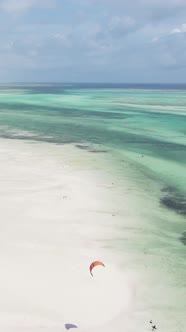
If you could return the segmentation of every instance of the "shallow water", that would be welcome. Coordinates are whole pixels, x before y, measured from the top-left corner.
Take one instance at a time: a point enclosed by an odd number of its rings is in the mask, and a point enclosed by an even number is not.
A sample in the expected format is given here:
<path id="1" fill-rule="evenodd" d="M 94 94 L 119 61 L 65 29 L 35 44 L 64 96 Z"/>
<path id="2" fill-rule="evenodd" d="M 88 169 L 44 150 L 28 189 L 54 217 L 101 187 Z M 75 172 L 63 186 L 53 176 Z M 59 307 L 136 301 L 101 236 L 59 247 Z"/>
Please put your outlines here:
<path id="1" fill-rule="evenodd" d="M 185 87 L 127 87 L 67 86 L 54 85 L 50 87 L 1 87 L 0 94 L 0 137 L 5 138 L 18 139 L 30 142 L 46 142 L 58 144 L 70 144 L 76 147 L 76 154 L 72 163 L 85 170 L 90 168 L 104 170 L 114 181 L 113 186 L 117 188 L 115 199 L 117 210 L 112 213 L 120 219 L 112 238 L 107 239 L 97 238 L 97 242 L 114 254 L 119 264 L 125 272 L 132 271 L 141 275 L 141 280 L 138 281 L 139 288 L 133 313 L 137 318 L 137 323 L 147 321 L 146 330 L 149 330 L 148 319 L 154 318 L 158 325 L 161 321 L 161 331 L 184 331 L 185 326 L 183 320 L 186 309 L 185 247 L 186 184 L 186 92 Z M 133 209 L 122 201 L 122 192 L 127 193 L 129 200 L 133 202 Z M 127 327 L 129 331 L 133 331 L 137 327 L 130 322 Z M 83 159 L 78 159 L 78 152 L 84 155 Z"/>
<path id="2" fill-rule="evenodd" d="M 25 87 L 25 91 L 18 87 L 13 90 L 1 87 L 0 94 L 0 114 L 1 136 L 30 140 L 45 141 L 57 143 L 75 143 L 77 147 L 87 149 L 91 152 L 104 152 L 108 150 L 112 153 L 118 151 L 135 164 L 147 176 L 159 181 L 166 187 L 175 187 L 175 192 L 179 191 L 186 195 L 186 174 L 185 170 L 186 159 L 186 90 L 182 89 L 141 89 L 85 88 L 58 86 L 49 87 Z"/>

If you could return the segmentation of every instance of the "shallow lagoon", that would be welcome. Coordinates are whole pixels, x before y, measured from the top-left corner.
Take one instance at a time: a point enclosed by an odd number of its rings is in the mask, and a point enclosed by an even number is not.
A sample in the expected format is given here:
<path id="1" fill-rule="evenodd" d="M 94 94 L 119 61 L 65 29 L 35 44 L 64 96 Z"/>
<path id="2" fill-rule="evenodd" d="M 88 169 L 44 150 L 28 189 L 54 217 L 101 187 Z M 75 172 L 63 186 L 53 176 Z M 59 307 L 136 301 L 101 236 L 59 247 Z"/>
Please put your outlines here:
<path id="1" fill-rule="evenodd" d="M 1 88 L 0 95 L 0 134 L 2 138 L 18 139 L 31 144 L 45 142 L 59 146 L 75 147 L 73 165 L 84 169 L 95 169 L 107 173 L 110 177 L 118 194 L 115 199 L 116 210 L 112 216 L 119 218 L 115 232 L 110 239 L 99 238 L 95 240 L 113 253 L 124 271 L 135 271 L 144 277 L 144 283 L 140 279 L 138 294 L 133 312 L 136 317 L 136 323 L 144 319 L 155 318 L 157 323 L 161 324 L 161 331 L 177 331 L 184 328 L 183 319 L 186 308 L 185 283 L 185 245 L 186 183 L 186 90 L 167 88 L 152 89 L 136 88 L 118 88 L 66 86 L 46 87 L 24 87 Z M 122 193 L 129 198 L 130 204 L 122 200 Z M 135 326 L 131 326 L 129 321 L 128 330 L 132 331 Z M 128 205 L 127 209 L 122 211 L 122 205 Z"/>

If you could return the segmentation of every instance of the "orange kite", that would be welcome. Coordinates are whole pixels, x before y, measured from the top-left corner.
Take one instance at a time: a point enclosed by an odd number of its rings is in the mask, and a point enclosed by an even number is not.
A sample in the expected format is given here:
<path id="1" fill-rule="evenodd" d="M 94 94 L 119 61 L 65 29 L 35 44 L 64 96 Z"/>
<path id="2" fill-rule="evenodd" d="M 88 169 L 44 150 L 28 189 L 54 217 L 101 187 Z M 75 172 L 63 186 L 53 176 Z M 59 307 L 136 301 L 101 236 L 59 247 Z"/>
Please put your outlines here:
<path id="1" fill-rule="evenodd" d="M 100 265 L 104 267 L 106 266 L 101 262 L 99 261 L 95 261 L 91 263 L 90 268 L 90 272 L 93 277 L 92 270 L 95 266 L 96 266 Z"/>

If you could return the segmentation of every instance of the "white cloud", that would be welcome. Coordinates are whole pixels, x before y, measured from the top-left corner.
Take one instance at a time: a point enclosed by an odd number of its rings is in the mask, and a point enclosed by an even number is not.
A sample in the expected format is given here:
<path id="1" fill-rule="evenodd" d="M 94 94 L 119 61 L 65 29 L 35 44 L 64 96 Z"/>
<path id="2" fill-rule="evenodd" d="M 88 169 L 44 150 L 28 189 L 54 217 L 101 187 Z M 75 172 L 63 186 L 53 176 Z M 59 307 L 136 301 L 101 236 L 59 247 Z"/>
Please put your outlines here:
<path id="1" fill-rule="evenodd" d="M 172 30 L 171 29 L 170 34 L 180 33 L 181 31 L 181 30 L 177 28 Z"/>
<path id="2" fill-rule="evenodd" d="M 161 77 L 165 80 L 171 71 L 186 67 L 186 24 L 181 24 L 185 18 L 186 0 L 79 0 L 0 0 L 0 9 L 3 13 L 1 22 L 0 51 L 1 69 L 10 73 L 14 70 L 17 76 L 36 71 L 33 77 L 38 77 L 38 71 L 45 70 L 49 78 L 58 77 L 61 67 L 65 68 L 69 80 L 69 73 L 77 71 L 77 77 L 81 78 L 81 74 L 91 72 L 98 80 L 101 76 L 100 72 L 104 72 L 105 77 L 116 77 L 123 76 L 122 72 L 128 72 L 128 78 L 142 77 L 141 73 L 149 73 L 149 77 L 157 74 L 158 69 Z M 50 10 L 50 15 L 43 16 L 40 9 L 56 7 L 57 11 Z M 19 15 L 27 12 L 28 21 Z M 166 78 L 163 77 L 163 69 L 166 69 Z M 37 12 L 37 16 L 33 15 L 32 8 Z M 52 76 L 56 68 L 56 75 Z M 181 73 L 183 80 L 185 76 Z M 12 74 L 7 74 L 10 78 Z"/>
<path id="3" fill-rule="evenodd" d="M 186 32 L 186 24 L 182 24 L 179 28 L 172 29 L 170 32 L 171 34 L 182 33 Z"/>
<path id="4" fill-rule="evenodd" d="M 154 37 L 152 40 L 152 42 L 156 42 L 160 39 L 158 37 Z"/>
<path id="5" fill-rule="evenodd" d="M 0 8 L 9 13 L 21 13 L 30 9 L 31 8 L 36 8 L 40 7 L 47 8 L 51 8 L 55 6 L 56 2 L 55 0 L 1 0 L 0 3 Z"/>
<path id="6" fill-rule="evenodd" d="M 178 70 L 185 69 L 186 67 L 186 24 L 182 24 L 182 25 L 168 31 L 161 35 L 160 35 L 158 39 L 154 38 L 155 43 L 154 48 L 154 52 L 152 52 L 153 59 L 154 63 L 157 63 L 157 66 L 161 66 L 161 67 L 170 71 L 171 70 Z"/>

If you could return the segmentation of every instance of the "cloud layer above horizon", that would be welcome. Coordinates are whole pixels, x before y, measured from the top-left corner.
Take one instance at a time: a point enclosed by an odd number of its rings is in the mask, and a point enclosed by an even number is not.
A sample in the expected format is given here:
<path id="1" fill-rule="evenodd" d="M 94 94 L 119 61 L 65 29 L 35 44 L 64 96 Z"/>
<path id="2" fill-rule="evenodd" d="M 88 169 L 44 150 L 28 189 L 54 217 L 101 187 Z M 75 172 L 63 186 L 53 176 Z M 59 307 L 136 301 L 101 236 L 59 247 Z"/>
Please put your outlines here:
<path id="1" fill-rule="evenodd" d="M 159 82 L 186 82 L 186 0 L 137 0 L 133 1 L 125 0 L 0 0 L 0 26 L 1 30 L 0 39 L 0 68 L 1 76 L 0 81 L 39 82 Z"/>

